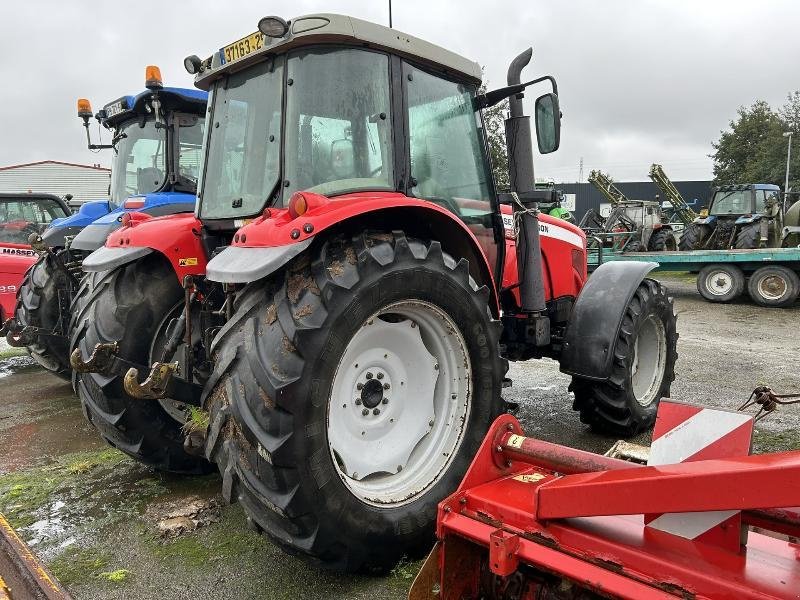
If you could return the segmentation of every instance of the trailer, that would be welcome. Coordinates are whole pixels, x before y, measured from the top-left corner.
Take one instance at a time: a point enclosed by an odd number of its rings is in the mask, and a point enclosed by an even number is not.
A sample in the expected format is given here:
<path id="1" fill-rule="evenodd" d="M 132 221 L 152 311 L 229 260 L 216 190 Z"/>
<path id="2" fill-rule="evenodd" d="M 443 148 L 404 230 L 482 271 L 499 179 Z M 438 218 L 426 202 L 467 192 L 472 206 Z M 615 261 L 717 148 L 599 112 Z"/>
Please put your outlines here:
<path id="1" fill-rule="evenodd" d="M 595 271 L 599 265 L 614 261 L 641 261 L 657 263 L 656 271 L 664 271 L 697 274 L 697 290 L 704 298 L 712 302 L 724 303 L 733 301 L 744 293 L 745 288 L 755 303 L 767 307 L 787 307 L 793 305 L 800 295 L 800 247 L 726 250 L 665 251 L 657 252 L 622 252 L 603 247 L 601 239 L 590 240 L 587 258 L 589 272 Z"/>

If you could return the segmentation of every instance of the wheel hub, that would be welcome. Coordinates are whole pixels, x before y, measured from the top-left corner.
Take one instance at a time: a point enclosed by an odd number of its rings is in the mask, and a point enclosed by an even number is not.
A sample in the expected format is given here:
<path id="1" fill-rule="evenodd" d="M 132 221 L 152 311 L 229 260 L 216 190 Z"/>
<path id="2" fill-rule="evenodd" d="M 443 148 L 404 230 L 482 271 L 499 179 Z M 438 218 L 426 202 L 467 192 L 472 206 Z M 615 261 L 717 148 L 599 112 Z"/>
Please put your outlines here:
<path id="1" fill-rule="evenodd" d="M 706 286 L 711 293 L 715 295 L 723 295 L 729 292 L 733 286 L 733 278 L 727 273 L 719 272 L 713 274 L 708 279 L 708 285 Z"/>
<path id="2" fill-rule="evenodd" d="M 764 277 L 759 283 L 759 291 L 763 297 L 772 300 L 777 300 L 783 297 L 787 289 L 787 285 L 784 279 L 778 276 L 773 275 L 773 276 Z"/>
<path id="3" fill-rule="evenodd" d="M 368 379 L 363 385 L 360 396 L 363 406 L 368 409 L 373 409 L 382 404 L 385 399 L 388 404 L 388 398 L 384 398 L 384 386 L 378 379 Z M 387 381 L 387 386 L 389 385 Z"/>

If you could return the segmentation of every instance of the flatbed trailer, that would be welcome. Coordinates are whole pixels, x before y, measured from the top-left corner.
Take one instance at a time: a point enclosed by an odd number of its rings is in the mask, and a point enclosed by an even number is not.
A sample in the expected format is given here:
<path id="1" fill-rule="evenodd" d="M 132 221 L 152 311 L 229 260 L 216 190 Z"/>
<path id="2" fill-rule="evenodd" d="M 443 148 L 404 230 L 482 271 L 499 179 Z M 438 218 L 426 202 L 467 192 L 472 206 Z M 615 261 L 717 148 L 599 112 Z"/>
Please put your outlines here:
<path id="1" fill-rule="evenodd" d="M 656 271 L 664 271 L 688 273 L 697 273 L 697 289 L 704 298 L 712 302 L 729 302 L 739 297 L 746 289 L 753 301 L 760 305 L 770 307 L 788 307 L 795 303 L 800 295 L 800 247 L 738 250 L 710 250 L 643 252 L 624 252 L 602 247 L 599 239 L 595 239 L 597 245 L 590 243 L 587 259 L 590 273 L 601 264 L 612 261 L 640 261 L 657 263 Z"/>

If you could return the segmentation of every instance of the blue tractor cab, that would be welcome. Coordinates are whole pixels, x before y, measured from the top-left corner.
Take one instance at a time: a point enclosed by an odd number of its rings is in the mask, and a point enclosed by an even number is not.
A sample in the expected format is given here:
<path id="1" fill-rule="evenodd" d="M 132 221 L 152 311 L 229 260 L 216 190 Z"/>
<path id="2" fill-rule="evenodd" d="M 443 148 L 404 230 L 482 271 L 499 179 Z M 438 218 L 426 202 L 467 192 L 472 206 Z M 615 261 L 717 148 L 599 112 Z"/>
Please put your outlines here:
<path id="1" fill-rule="evenodd" d="M 158 68 L 150 66 L 146 72 L 146 90 L 135 95 L 127 95 L 107 104 L 95 116 L 87 99 L 78 99 L 78 115 L 84 122 L 89 150 L 109 149 L 113 152 L 109 199 L 86 202 L 75 214 L 54 221 L 41 237 L 31 238 L 31 245 L 41 256 L 27 272 L 19 290 L 13 319 L 4 326 L 8 341 L 14 346 L 24 346 L 41 365 L 63 377 L 70 377 L 68 343 L 71 303 L 80 294 L 79 283 L 82 263 L 86 256 L 104 244 L 108 235 L 121 226 L 124 212 L 140 212 L 156 216 L 194 211 L 208 93 L 201 90 L 163 87 Z M 88 128 L 92 117 L 111 134 L 110 144 L 94 144 Z"/>

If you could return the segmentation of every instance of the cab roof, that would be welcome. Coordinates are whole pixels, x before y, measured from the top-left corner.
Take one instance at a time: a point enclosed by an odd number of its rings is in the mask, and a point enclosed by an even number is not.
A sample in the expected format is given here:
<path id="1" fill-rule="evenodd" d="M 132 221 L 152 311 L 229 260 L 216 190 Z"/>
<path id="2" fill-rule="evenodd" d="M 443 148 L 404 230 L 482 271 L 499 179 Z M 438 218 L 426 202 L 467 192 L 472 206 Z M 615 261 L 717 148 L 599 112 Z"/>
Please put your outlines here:
<path id="1" fill-rule="evenodd" d="M 225 63 L 222 48 L 202 63 L 200 72 L 196 75 L 195 84 L 198 88 L 209 89 L 213 81 L 225 74 L 240 70 L 263 59 L 267 56 L 285 52 L 293 48 L 315 44 L 336 43 L 352 44 L 391 52 L 457 75 L 459 79 L 466 79 L 476 84 L 480 83 L 482 76 L 481 66 L 477 63 L 446 49 L 418 38 L 378 24 L 343 15 L 326 13 L 302 16 L 289 21 L 289 30 L 283 38 L 264 37 L 264 47 L 236 61 Z"/>
<path id="2" fill-rule="evenodd" d="M 123 121 L 135 116 L 146 114 L 145 104 L 153 95 L 153 91 L 146 90 L 135 95 L 127 95 L 105 105 L 102 110 L 98 113 L 98 117 L 106 127 L 114 127 Z M 194 89 L 164 87 L 158 91 L 163 110 L 177 110 L 190 113 L 199 114 L 204 113 L 208 95 L 205 91 Z"/>
<path id="3" fill-rule="evenodd" d="M 771 184 L 755 183 L 757 184 L 734 184 L 715 186 L 714 191 L 735 191 L 758 190 L 774 191 L 779 192 L 781 188 L 777 185 Z"/>

